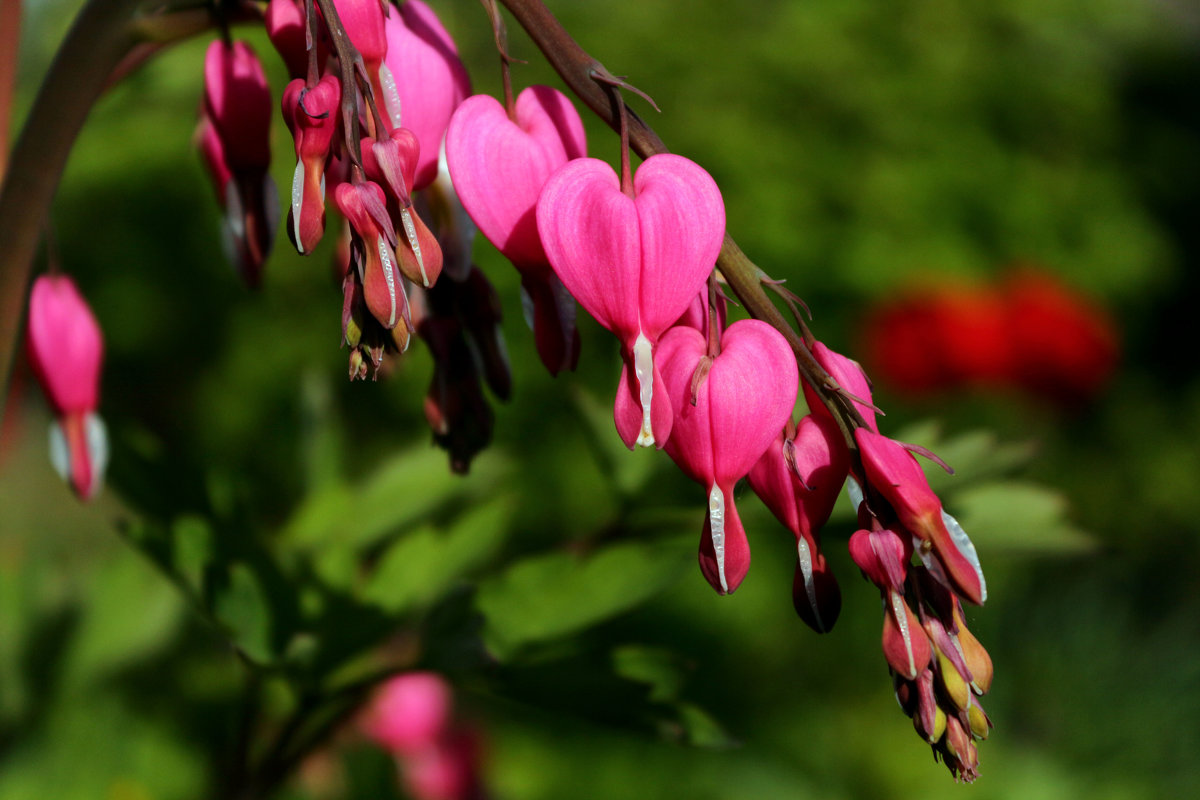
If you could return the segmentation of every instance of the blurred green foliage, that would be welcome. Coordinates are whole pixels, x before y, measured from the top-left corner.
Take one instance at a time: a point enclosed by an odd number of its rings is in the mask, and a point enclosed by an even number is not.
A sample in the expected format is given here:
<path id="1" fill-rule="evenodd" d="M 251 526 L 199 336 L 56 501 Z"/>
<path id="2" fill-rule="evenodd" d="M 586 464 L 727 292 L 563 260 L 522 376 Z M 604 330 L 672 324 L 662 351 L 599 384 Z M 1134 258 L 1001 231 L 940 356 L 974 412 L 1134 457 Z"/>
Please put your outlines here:
<path id="1" fill-rule="evenodd" d="M 109 490 L 96 506 L 77 507 L 44 455 L 44 415 L 27 375 L 25 408 L 0 453 L 0 797 L 188 798 L 230 773 L 249 696 L 267 723 L 250 730 L 252 757 L 269 757 L 267 734 L 319 698 L 354 691 L 387 663 L 434 668 L 453 678 L 464 710 L 487 730 L 489 783 L 501 798 L 944 797 L 961 794 L 896 711 L 880 649 L 877 598 L 843 552 L 852 521 L 843 507 L 825 534 L 846 603 L 834 633 L 817 638 L 791 612 L 792 541 L 744 489 L 738 505 L 754 546 L 754 569 L 735 597 L 716 598 L 693 566 L 705 498 L 660 453 L 627 453 L 612 432 L 608 402 L 618 370 L 615 342 L 587 319 L 580 371 L 551 380 L 538 363 L 520 312 L 516 273 L 482 240 L 475 255 L 503 297 L 516 392 L 496 413 L 496 443 L 460 479 L 431 446 L 420 408 L 431 360 L 417 347 L 380 383 L 347 384 L 329 246 L 301 260 L 281 236 L 261 293 L 243 292 L 220 254 L 216 207 L 191 145 L 205 40 L 175 46 L 110 92 L 96 107 L 71 159 L 52 218 L 58 258 L 90 298 L 108 338 L 102 409 L 115 443 Z M 997 663 L 988 709 L 995 723 L 973 797 L 1111 798 L 1184 795 L 1200 781 L 1199 648 L 1200 387 L 1191 350 L 1200 248 L 1195 219 L 1200 172 L 1200 19 L 1187 4 L 1068 0 L 961 4 L 943 0 L 549 3 L 587 50 L 655 98 L 664 113 L 645 112 L 667 143 L 711 170 L 726 197 L 730 231 L 761 267 L 809 301 L 816 335 L 849 353 L 869 302 L 914 280 L 989 276 L 1020 259 L 1057 272 L 1113 308 L 1124 334 L 1125 364 L 1107 392 L 1069 415 L 1021 397 L 959 395 L 907 407 L 877 386 L 888 432 L 937 450 L 958 472 L 930 478 L 979 545 L 991 600 L 968 620 Z M 19 112 L 26 107 L 76 2 L 49 0 L 27 6 Z M 482 92 L 499 90 L 491 33 L 477 2 L 436 2 Z M 391 769 L 345 734 L 348 797 L 381 797 Z M 517 83 L 558 82 L 514 24 L 510 26 Z M 292 169 L 287 131 L 276 125 L 274 178 L 285 186 Z M 618 140 L 588 119 L 591 153 L 614 162 Z M 260 32 L 248 32 L 279 91 L 285 75 Z M 285 796 L 311 797 L 300 781 Z"/>

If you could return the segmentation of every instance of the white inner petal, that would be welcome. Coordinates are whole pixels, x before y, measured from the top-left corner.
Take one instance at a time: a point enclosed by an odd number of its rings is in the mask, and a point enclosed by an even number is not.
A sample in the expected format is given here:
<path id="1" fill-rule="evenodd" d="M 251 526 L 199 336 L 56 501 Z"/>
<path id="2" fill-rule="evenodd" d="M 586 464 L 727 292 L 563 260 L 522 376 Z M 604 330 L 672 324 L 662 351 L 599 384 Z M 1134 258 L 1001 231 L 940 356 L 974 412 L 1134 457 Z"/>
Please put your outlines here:
<path id="1" fill-rule="evenodd" d="M 534 302 L 532 297 L 524 286 L 522 285 L 520 293 L 523 317 L 529 330 L 534 330 L 535 309 Z"/>
<path id="2" fill-rule="evenodd" d="M 389 294 L 390 310 L 387 327 L 389 330 L 395 326 L 397 309 L 394 267 L 391 254 L 386 241 L 382 236 L 377 236 L 377 248 L 382 265 Z"/>
<path id="3" fill-rule="evenodd" d="M 70 482 L 70 456 L 65 434 L 59 422 L 53 421 L 49 429 L 49 453 L 51 462 L 55 470 L 64 481 Z"/>
<path id="4" fill-rule="evenodd" d="M 915 676 L 916 672 L 914 655 L 908 622 L 907 611 L 903 600 L 897 591 L 890 591 L 890 601 L 894 617 L 905 643 L 909 667 L 909 676 Z"/>
<path id="5" fill-rule="evenodd" d="M 100 488 L 109 459 L 110 449 L 106 426 L 100 417 L 94 413 L 88 413 L 84 418 L 86 439 L 92 470 L 92 479 L 91 494 L 94 495 Z"/>
<path id="6" fill-rule="evenodd" d="M 393 75 L 385 63 L 381 63 L 379 69 L 379 77 L 383 95 L 384 106 L 392 123 L 393 127 L 401 127 L 401 101 L 396 83 Z"/>
<path id="7" fill-rule="evenodd" d="M 710 490 L 709 499 L 709 516 L 712 541 L 722 593 L 729 593 L 725 574 L 725 546 L 724 527 L 725 515 L 723 494 L 720 488 L 714 484 Z"/>
<path id="8" fill-rule="evenodd" d="M 429 288 L 430 284 L 424 267 L 422 254 L 415 227 L 412 217 L 408 209 L 404 207 L 401 211 L 402 223 L 409 243 L 418 263 L 423 285 L 425 288 Z"/>
<path id="9" fill-rule="evenodd" d="M 300 228 L 303 197 L 303 189 L 305 177 L 305 169 L 303 160 L 298 160 L 293 174 L 293 180 L 291 190 L 291 208 L 293 219 L 293 231 L 295 244 L 300 253 L 304 254 L 304 248 L 301 239 Z"/>
<path id="10" fill-rule="evenodd" d="M 860 507 L 864 500 L 863 492 L 856 479 L 851 476 L 847 478 L 845 486 L 847 495 L 852 505 L 852 511 L 856 516 Z"/>
<path id="11" fill-rule="evenodd" d="M 820 615 L 816 594 L 811 553 L 805 538 L 801 537 L 797 540 L 798 561 L 804 580 L 807 598 L 812 609 L 819 628 L 826 630 Z"/>
<path id="12" fill-rule="evenodd" d="M 943 509 L 942 518 L 945 525 L 957 550 L 966 558 L 976 572 L 980 586 L 981 601 L 986 601 L 987 593 L 985 580 L 976 550 L 970 539 L 956 519 Z"/>
<path id="13" fill-rule="evenodd" d="M 633 349 L 635 374 L 639 385 L 639 395 L 643 413 L 642 426 L 636 443 L 643 446 L 653 446 L 655 441 L 652 429 L 653 365 L 651 344 L 644 334 L 639 332 Z"/>

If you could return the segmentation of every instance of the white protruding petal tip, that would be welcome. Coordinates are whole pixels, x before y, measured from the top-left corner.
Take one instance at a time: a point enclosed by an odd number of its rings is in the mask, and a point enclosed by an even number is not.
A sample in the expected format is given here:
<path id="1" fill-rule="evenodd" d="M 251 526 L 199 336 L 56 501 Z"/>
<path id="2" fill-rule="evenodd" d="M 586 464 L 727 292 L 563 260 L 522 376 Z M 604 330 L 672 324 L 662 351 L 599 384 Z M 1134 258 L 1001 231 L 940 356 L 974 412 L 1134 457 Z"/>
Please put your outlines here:
<path id="1" fill-rule="evenodd" d="M 728 594 L 728 587 L 725 572 L 725 556 L 724 523 L 725 515 L 723 494 L 720 488 L 714 484 L 710 490 L 708 502 L 712 544 L 717 565 L 722 594 Z"/>

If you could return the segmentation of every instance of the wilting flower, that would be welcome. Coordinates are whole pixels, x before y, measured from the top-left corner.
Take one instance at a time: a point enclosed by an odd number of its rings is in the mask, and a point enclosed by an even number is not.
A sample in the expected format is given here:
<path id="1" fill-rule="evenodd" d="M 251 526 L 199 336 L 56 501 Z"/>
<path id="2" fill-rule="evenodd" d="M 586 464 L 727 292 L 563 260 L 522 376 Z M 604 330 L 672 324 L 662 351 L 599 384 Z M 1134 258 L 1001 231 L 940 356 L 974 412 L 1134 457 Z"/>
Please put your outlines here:
<path id="1" fill-rule="evenodd" d="M 625 366 L 614 407 L 614 417 L 619 434 L 630 449 L 637 444 L 662 446 L 671 433 L 672 413 L 652 351 L 661 335 L 684 313 L 711 273 L 724 236 L 725 213 L 720 191 L 708 173 L 690 160 L 671 154 L 651 156 L 639 166 L 633 180 L 633 197 L 623 194 L 617 174 L 604 161 L 588 158 L 572 160 L 548 180 L 537 204 L 537 224 L 543 246 L 553 268 L 568 290 L 591 315 L 620 339 Z"/>
<path id="2" fill-rule="evenodd" d="M 703 575 L 721 595 L 736 590 L 750 567 L 749 543 L 733 502 L 733 485 L 749 472 L 784 426 L 794 406 L 798 390 L 796 365 L 788 344 L 776 330 L 759 320 L 743 320 L 730 325 L 721 336 L 719 353 L 710 357 L 707 338 L 691 327 L 674 327 L 661 340 L 658 353 L 662 378 L 676 417 L 665 451 L 688 476 L 702 485 L 708 493 L 708 509 L 701 537 L 699 559 Z"/>
<path id="3" fill-rule="evenodd" d="M 103 358 L 103 339 L 98 323 L 72 280 L 67 276 L 49 275 L 35 279 L 30 295 L 27 334 L 27 351 L 34 371 L 57 418 L 51 429 L 50 440 L 51 459 L 56 469 L 82 499 L 91 499 L 100 488 L 108 456 L 108 445 L 105 427 L 97 414 L 100 372 Z"/>

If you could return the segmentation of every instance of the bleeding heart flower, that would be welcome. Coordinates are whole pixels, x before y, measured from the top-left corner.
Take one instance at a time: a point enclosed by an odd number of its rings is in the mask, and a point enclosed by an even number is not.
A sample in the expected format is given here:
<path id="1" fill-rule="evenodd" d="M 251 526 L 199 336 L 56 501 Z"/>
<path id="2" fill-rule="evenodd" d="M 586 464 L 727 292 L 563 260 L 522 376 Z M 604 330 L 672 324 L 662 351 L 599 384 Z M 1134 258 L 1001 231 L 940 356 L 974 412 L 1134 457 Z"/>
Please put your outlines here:
<path id="1" fill-rule="evenodd" d="M 307 35 L 302 5 L 293 0 L 269 0 L 264 13 L 264 22 L 269 39 L 285 63 L 292 78 L 304 78 L 307 72 L 308 57 L 306 41 Z M 323 57 L 318 63 L 324 63 Z M 317 29 L 323 31 L 323 26 Z"/>
<path id="2" fill-rule="evenodd" d="M 587 153 L 583 123 L 571 102 L 559 91 L 542 85 L 524 89 L 516 100 L 512 119 L 498 101 L 484 94 L 469 98 L 456 109 L 446 133 L 446 156 L 457 194 L 482 233 L 520 270 L 525 299 L 539 354 L 551 374 L 574 367 L 580 349 L 575 324 L 575 304 L 551 268 L 537 231 L 536 214 L 537 200 L 546 181 L 560 166 Z"/>
<path id="3" fill-rule="evenodd" d="M 218 199 L 225 214 L 223 225 L 227 254 L 246 283 L 254 288 L 260 284 L 262 267 L 270 251 L 278 218 L 278 205 L 275 186 L 268 173 L 271 106 L 270 91 L 261 65 L 250 47 L 241 41 L 229 44 L 217 39 L 208 48 L 205 61 L 205 101 L 196 140 L 214 183 Z"/>
<path id="4" fill-rule="evenodd" d="M 841 596 L 836 579 L 820 549 L 819 530 L 828 520 L 848 472 L 848 454 L 836 424 L 828 417 L 808 414 L 794 427 L 790 422 L 749 472 L 748 483 L 781 523 L 794 533 L 797 545 L 797 562 L 793 586 L 793 600 L 797 613 L 811 627 L 822 634 L 831 630 L 840 612 Z"/>
<path id="5" fill-rule="evenodd" d="M 643 161 L 633 179 L 634 197 L 623 194 L 617 174 L 605 162 L 589 158 L 573 160 L 556 172 L 545 185 L 536 209 L 538 230 L 548 259 L 565 286 L 587 311 L 621 340 L 626 365 L 614 410 L 617 429 L 628 446 L 661 444 L 668 438 L 672 412 L 661 392 L 661 381 L 651 353 L 660 336 L 684 313 L 712 271 L 724 234 L 725 212 L 719 189 L 708 173 L 689 159 L 662 153 Z"/>
<path id="6" fill-rule="evenodd" d="M 326 75 L 311 89 L 306 88 L 304 79 L 296 79 L 289 83 L 282 98 L 282 109 L 285 121 L 293 134 L 297 161 L 292 183 L 289 233 L 300 254 L 309 253 L 317 246 L 324 232 L 325 168 L 338 124 L 340 85 L 336 76 Z"/>
<path id="7" fill-rule="evenodd" d="M 733 485 L 750 471 L 788 420 L 796 400 L 798 375 L 791 349 L 781 335 L 765 322 L 745 320 L 733 323 L 721 336 L 721 352 L 713 358 L 707 355 L 707 339 L 692 327 L 674 327 L 663 336 L 658 353 L 662 377 L 676 417 L 665 451 L 685 473 L 708 490 L 708 509 L 700 544 L 700 567 L 707 580 L 721 595 L 737 590 L 750 565 L 749 545 L 733 501 Z M 707 374 L 697 384 L 693 379 L 704 358 L 712 362 Z"/>
<path id="8" fill-rule="evenodd" d="M 398 10 L 394 9 L 386 20 L 387 54 L 385 65 L 381 72 L 383 106 L 394 126 L 403 125 L 414 132 L 421 144 L 421 156 L 417 168 L 414 192 L 435 181 L 440 148 L 451 116 L 460 103 L 471 94 L 470 80 L 452 39 L 431 8 L 420 0 L 407 0 Z"/>
<path id="9" fill-rule="evenodd" d="M 355 236 L 352 246 L 353 259 L 358 265 L 359 276 L 363 285 L 367 307 L 378 322 L 388 330 L 395 328 L 402 320 L 411 329 L 407 299 L 396 262 L 394 248 L 397 242 L 395 231 L 387 214 L 383 190 L 375 182 L 366 181 L 357 184 L 343 183 L 337 186 L 335 197 L 337 205 L 350 224 Z"/>
<path id="10" fill-rule="evenodd" d="M 108 444 L 105 428 L 97 413 L 100 371 L 103 358 L 102 334 L 94 316 L 72 280 L 65 276 L 41 276 L 34 283 L 30 296 L 27 329 L 27 351 L 35 374 L 57 416 L 50 433 L 51 459 L 56 469 L 82 500 L 90 499 L 99 489 L 108 458 Z"/>

